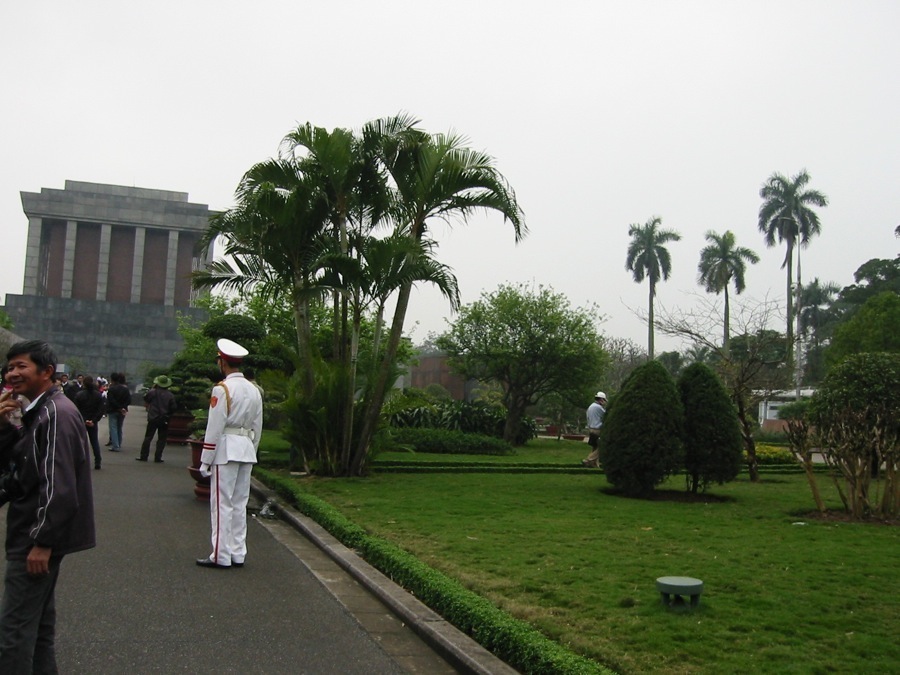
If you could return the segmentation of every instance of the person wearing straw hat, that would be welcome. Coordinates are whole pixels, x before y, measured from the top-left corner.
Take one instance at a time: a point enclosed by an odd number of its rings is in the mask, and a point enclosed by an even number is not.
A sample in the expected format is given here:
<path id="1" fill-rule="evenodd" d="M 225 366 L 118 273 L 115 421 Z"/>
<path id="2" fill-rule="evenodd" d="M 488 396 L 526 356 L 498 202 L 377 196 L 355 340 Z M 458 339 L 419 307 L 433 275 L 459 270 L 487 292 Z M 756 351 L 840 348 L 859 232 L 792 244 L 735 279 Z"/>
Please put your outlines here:
<path id="1" fill-rule="evenodd" d="M 212 551 L 208 557 L 197 559 L 196 564 L 201 567 L 224 569 L 243 566 L 247 553 L 246 540 L 247 528 L 246 509 L 249 498 L 252 466 L 257 462 L 257 452 L 262 430 L 262 401 L 259 391 L 241 372 L 242 361 L 248 352 L 244 347 L 228 339 L 219 339 L 217 343 L 217 362 L 224 377 L 212 390 L 207 426 L 201 458 L 200 473 L 211 478 L 210 514 Z"/>
<path id="2" fill-rule="evenodd" d="M 153 380 L 154 386 L 144 395 L 144 401 L 147 412 L 147 425 L 139 457 L 135 458 L 137 461 L 148 462 L 150 446 L 154 434 L 157 434 L 154 462 L 163 463 L 162 457 L 167 441 L 169 419 L 176 410 L 177 406 L 174 394 L 169 390 L 173 381 L 166 375 L 160 375 Z"/>

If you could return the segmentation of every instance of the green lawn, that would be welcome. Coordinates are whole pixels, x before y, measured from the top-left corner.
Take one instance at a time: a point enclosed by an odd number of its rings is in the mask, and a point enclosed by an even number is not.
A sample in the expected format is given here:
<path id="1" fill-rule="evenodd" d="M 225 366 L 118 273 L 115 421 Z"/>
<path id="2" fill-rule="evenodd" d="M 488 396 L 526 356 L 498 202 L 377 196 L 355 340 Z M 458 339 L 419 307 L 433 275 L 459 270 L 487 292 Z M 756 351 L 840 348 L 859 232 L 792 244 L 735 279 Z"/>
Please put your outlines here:
<path id="1" fill-rule="evenodd" d="M 723 501 L 696 503 L 623 499 L 603 492 L 607 484 L 601 472 L 586 470 L 582 473 L 381 473 L 365 479 L 298 479 L 307 491 L 325 500 L 370 532 L 391 541 L 574 650 L 622 673 L 833 673 L 900 673 L 900 597 L 896 594 L 900 530 L 893 526 L 815 520 L 804 515 L 813 505 L 804 476 L 768 476 L 758 485 L 745 478 L 709 491 Z M 702 578 L 706 587 L 699 610 L 692 612 L 667 611 L 661 604 L 653 580 L 666 574 Z M 512 458 L 454 457 L 454 461 L 577 463 L 585 452 L 585 444 L 542 442 Z M 448 462 L 448 457 L 402 454 L 380 458 Z M 820 483 L 830 508 L 840 507 L 834 489 L 821 476 Z M 683 491 L 683 479 L 672 480 L 665 488 Z"/>

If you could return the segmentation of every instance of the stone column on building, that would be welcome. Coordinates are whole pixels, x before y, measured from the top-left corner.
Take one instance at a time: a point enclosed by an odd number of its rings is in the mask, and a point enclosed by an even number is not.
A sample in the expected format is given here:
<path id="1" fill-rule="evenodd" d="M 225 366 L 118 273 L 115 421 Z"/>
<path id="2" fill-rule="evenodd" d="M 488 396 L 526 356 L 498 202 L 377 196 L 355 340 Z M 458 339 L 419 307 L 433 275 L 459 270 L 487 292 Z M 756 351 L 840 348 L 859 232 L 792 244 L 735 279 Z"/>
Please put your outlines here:
<path id="1" fill-rule="evenodd" d="M 75 263 L 75 255 L 77 232 L 77 221 L 68 220 L 66 223 L 66 230 L 65 245 L 63 263 L 61 297 L 66 298 L 72 298 Z"/>
<path id="2" fill-rule="evenodd" d="M 96 300 L 101 301 L 106 301 L 109 278 L 110 252 L 111 226 L 108 224 L 101 224 L 100 247 L 99 253 L 98 270 Z"/>
<path id="3" fill-rule="evenodd" d="M 145 235 L 146 229 L 142 227 L 135 228 L 134 257 L 131 291 L 131 303 L 140 303 L 143 271 L 144 247 Z"/>
<path id="4" fill-rule="evenodd" d="M 174 306 L 175 302 L 175 288 L 178 253 L 179 232 L 176 230 L 170 230 L 168 240 L 168 253 L 166 275 L 166 283 L 164 304 L 167 306 Z"/>
<path id="5" fill-rule="evenodd" d="M 25 268 L 23 291 L 24 295 L 37 295 L 39 291 L 39 270 L 43 269 L 40 261 L 42 233 L 42 218 L 35 216 L 29 216 L 28 220 L 29 224 L 26 247 Z M 43 261 L 43 265 L 47 265 L 48 261 Z"/>

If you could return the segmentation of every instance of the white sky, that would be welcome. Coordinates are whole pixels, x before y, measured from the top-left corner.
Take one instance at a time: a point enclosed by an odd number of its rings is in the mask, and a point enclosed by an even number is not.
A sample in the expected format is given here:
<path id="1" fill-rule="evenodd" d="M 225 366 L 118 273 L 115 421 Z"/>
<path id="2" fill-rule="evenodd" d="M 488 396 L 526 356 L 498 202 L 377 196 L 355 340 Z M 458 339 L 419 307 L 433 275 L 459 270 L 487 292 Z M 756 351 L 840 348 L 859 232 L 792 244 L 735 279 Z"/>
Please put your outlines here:
<path id="1" fill-rule="evenodd" d="M 531 234 L 515 247 L 511 228 L 498 217 L 476 218 L 467 225 L 437 226 L 438 257 L 456 271 L 465 303 L 505 282 L 535 282 L 565 293 L 576 307 L 596 302 L 606 316 L 602 331 L 646 345 L 646 327 L 631 309 L 646 307 L 648 284 L 636 284 L 624 267 L 629 226 L 658 215 L 684 238 L 670 245 L 674 273 L 659 289 L 658 302 L 670 310 L 694 303 L 697 264 L 706 231 L 734 230 L 739 244 L 756 250 L 763 259 L 748 273 L 746 297 L 784 298 L 783 248 L 766 249 L 757 227 L 760 185 L 775 170 L 792 176 L 804 167 L 832 203 L 820 212 L 823 233 L 802 253 L 803 276 L 847 285 L 858 266 L 872 258 L 894 258 L 900 246 L 892 231 L 900 222 L 900 4 L 894 0 L 615 1 L 383 0 L 281 1 L 166 0 L 149 3 L 44 0 L 4 3 L 0 13 L 0 217 L 6 252 L 0 270 L 0 294 L 21 293 L 27 225 L 18 192 L 62 187 L 67 179 L 189 192 L 190 201 L 228 209 L 239 178 L 253 163 L 274 156 L 281 138 L 299 123 L 358 128 L 366 121 L 404 111 L 416 116 L 430 133 L 455 129 L 491 155 L 516 191 Z M 407 323 L 415 341 L 445 329 L 449 308 L 435 291 L 419 291 L 413 297 Z M 681 346 L 658 334 L 657 352 Z"/>

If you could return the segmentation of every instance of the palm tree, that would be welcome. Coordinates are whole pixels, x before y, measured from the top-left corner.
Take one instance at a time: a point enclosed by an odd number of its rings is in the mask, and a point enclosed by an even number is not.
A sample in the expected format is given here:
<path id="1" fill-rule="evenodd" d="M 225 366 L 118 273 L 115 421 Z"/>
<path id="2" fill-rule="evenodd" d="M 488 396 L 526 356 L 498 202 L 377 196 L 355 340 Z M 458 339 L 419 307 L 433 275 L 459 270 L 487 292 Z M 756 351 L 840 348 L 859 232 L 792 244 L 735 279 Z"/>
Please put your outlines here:
<path id="1" fill-rule="evenodd" d="M 276 296 L 284 292 L 290 297 L 294 311 L 299 355 L 304 365 L 306 390 L 314 388 L 312 363 L 313 357 L 309 316 L 310 302 L 320 298 L 333 284 L 327 273 L 325 260 L 334 253 L 334 241 L 328 236 L 329 210 L 328 203 L 316 179 L 305 173 L 296 161 L 288 159 L 264 161 L 253 166 L 243 177 L 236 191 L 237 206 L 213 216 L 202 240 L 208 248 L 220 236 L 224 242 L 224 257 L 214 262 L 206 269 L 193 273 L 193 283 L 196 288 L 222 287 L 232 290 L 242 290 L 257 286 L 264 295 Z"/>
<path id="2" fill-rule="evenodd" d="M 517 243 L 525 234 L 524 216 L 511 187 L 495 166 L 493 158 L 485 153 L 468 148 L 466 139 L 453 133 L 428 135 L 409 128 L 398 133 L 382 134 L 377 151 L 396 189 L 392 217 L 397 227 L 413 240 L 421 242 L 426 238 L 430 223 L 436 219 L 448 222 L 458 218 L 464 222 L 472 214 L 479 211 L 496 211 L 512 224 Z M 390 331 L 363 422 L 356 457 L 362 459 L 367 452 L 389 386 L 392 369 L 401 340 L 412 284 L 407 280 L 399 289 Z"/>
<path id="3" fill-rule="evenodd" d="M 741 294 L 745 288 L 746 263 L 757 264 L 760 258 L 754 251 L 744 247 L 736 247 L 736 237 L 730 230 L 721 235 L 709 231 L 705 235 L 709 245 L 702 249 L 698 266 L 698 283 L 703 284 L 707 292 L 718 294 L 724 291 L 724 324 L 723 349 L 727 351 L 729 342 L 730 322 L 729 284 L 733 281 L 736 293 Z"/>
<path id="4" fill-rule="evenodd" d="M 819 235 L 821 229 L 818 215 L 812 207 L 825 207 L 828 203 L 827 197 L 819 191 L 807 188 L 810 178 L 805 168 L 791 179 L 777 172 L 773 173 L 760 189 L 760 196 L 763 200 L 758 217 L 759 230 L 765 235 L 766 246 L 771 247 L 784 241 L 786 247 L 786 254 L 782 266 L 786 271 L 787 321 L 787 339 L 789 359 L 792 359 L 794 336 L 792 322 L 795 317 L 792 288 L 793 253 L 796 246 L 806 247 L 813 236 Z M 799 252 L 798 248 L 797 277 L 797 296 L 799 300 L 801 283 Z"/>
<path id="5" fill-rule="evenodd" d="M 822 371 L 824 366 L 822 357 L 823 341 L 827 339 L 830 327 L 836 323 L 837 316 L 832 307 L 841 289 L 840 285 L 830 282 L 823 283 L 816 277 L 812 282 L 803 288 L 800 305 L 802 308 L 799 313 L 798 331 L 801 336 L 812 338 L 807 348 L 806 365 L 806 374 L 814 383 L 824 375 Z"/>
<path id="6" fill-rule="evenodd" d="M 800 312 L 800 330 L 805 335 L 810 335 L 816 344 L 822 343 L 823 331 L 833 317 L 828 310 L 835 300 L 842 287 L 832 282 L 821 282 L 817 276 L 812 282 L 803 288 L 801 300 L 802 308 Z"/>
<path id="7" fill-rule="evenodd" d="M 648 326 L 648 353 L 651 361 L 654 357 L 654 300 L 656 292 L 656 285 L 659 281 L 668 279 L 671 271 L 671 258 L 665 244 L 671 241 L 679 241 L 682 235 L 672 230 L 660 230 L 661 217 L 654 216 L 643 225 L 633 224 L 629 225 L 629 234 L 632 238 L 627 251 L 626 269 L 632 272 L 635 282 L 639 283 L 648 277 L 650 288 L 649 293 Z"/>

